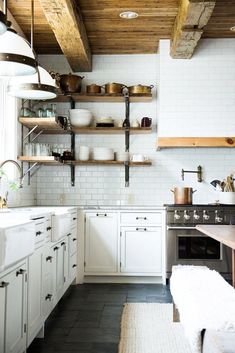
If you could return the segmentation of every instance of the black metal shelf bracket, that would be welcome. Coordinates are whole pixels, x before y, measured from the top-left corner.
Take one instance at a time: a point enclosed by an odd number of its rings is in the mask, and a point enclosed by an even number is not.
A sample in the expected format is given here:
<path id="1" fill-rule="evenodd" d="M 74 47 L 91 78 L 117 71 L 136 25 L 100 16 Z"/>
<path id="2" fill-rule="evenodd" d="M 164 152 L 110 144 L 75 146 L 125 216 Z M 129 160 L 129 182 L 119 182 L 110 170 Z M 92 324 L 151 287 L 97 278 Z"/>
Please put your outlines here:
<path id="1" fill-rule="evenodd" d="M 72 131 L 71 133 L 71 146 L 72 158 L 75 159 L 75 135 Z M 71 164 L 70 166 L 71 182 L 71 186 L 75 186 L 75 165 Z M 70 100 L 70 107 L 71 109 L 75 109 L 75 102 L 71 95 Z"/>
<path id="2" fill-rule="evenodd" d="M 71 146 L 72 158 L 75 159 L 74 156 L 75 158 L 75 135 L 72 131 L 71 133 Z M 75 186 L 75 165 L 71 164 L 70 166 L 71 176 L 71 186 Z M 72 109 L 74 109 L 73 107 Z"/>
<path id="3" fill-rule="evenodd" d="M 125 187 L 129 187 L 129 161 L 125 161 L 124 163 L 125 169 Z"/>
<path id="4" fill-rule="evenodd" d="M 129 152 L 130 142 L 130 99 L 128 91 L 124 96 L 125 100 L 125 120 L 126 124 L 125 129 L 125 151 L 128 152 Z M 129 162 L 125 162 L 125 187 L 129 187 Z"/>

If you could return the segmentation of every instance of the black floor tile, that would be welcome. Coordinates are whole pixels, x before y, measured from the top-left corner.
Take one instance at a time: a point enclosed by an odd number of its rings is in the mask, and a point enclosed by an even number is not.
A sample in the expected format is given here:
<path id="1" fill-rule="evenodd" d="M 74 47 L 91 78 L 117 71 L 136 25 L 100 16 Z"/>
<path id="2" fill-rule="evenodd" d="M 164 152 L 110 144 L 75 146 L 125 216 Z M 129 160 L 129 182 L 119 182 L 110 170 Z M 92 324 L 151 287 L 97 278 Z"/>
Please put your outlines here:
<path id="1" fill-rule="evenodd" d="M 126 300 L 126 295 L 124 294 L 103 293 L 98 294 L 90 293 L 87 298 L 87 301 L 94 302 L 103 302 L 120 303 L 124 303 Z"/>
<path id="2" fill-rule="evenodd" d="M 120 325 L 123 306 L 126 303 L 143 303 L 148 302 L 171 303 L 172 299 L 169 288 L 158 284 L 87 284 L 74 286 L 67 292 L 65 297 L 61 300 L 48 319 L 45 326 L 45 339 L 35 339 L 27 351 L 27 353 L 77 353 L 118 353 L 118 345 L 120 333 Z"/>
<path id="3" fill-rule="evenodd" d="M 118 344 L 114 343 L 94 343 L 92 349 L 92 353 L 118 353 Z"/>
<path id="4" fill-rule="evenodd" d="M 104 343 L 118 343 L 119 341 L 119 330 L 115 328 L 72 328 L 69 334 L 66 339 L 66 342 L 85 342 Z"/>

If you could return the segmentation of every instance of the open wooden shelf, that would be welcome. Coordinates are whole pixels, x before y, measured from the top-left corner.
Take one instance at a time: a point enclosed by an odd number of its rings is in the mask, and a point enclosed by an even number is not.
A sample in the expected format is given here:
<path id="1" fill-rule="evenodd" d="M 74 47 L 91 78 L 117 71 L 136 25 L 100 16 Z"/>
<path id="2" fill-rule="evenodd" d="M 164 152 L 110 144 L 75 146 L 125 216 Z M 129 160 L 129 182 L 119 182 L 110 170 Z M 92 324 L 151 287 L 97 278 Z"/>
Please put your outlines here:
<path id="1" fill-rule="evenodd" d="M 35 127 L 37 128 L 33 131 L 36 133 L 43 130 L 43 134 L 66 134 L 72 131 L 76 134 L 120 134 L 124 133 L 125 129 L 126 128 L 118 127 L 71 127 L 71 130 L 67 130 L 62 127 L 57 118 L 53 117 L 53 118 L 21 117 L 19 117 L 19 122 L 26 127 L 31 129 Z M 143 128 L 137 127 L 135 128 L 130 128 L 130 132 L 133 134 L 144 134 L 151 133 L 152 131 L 151 127 Z"/>
<path id="2" fill-rule="evenodd" d="M 18 159 L 19 161 L 31 163 L 51 164 L 62 165 L 62 164 L 59 158 L 58 157 L 50 156 L 19 156 Z"/>
<path id="3" fill-rule="evenodd" d="M 36 133 L 43 130 L 44 135 L 45 134 L 64 134 L 68 133 L 68 130 L 65 130 L 63 126 L 61 125 L 56 117 L 47 118 L 29 117 L 19 117 L 19 122 L 26 127 L 31 129 L 37 126 L 35 130 L 33 131 Z"/>
<path id="4" fill-rule="evenodd" d="M 114 161 L 116 160 L 108 161 L 100 161 L 92 160 L 84 161 L 74 160 L 72 161 L 64 161 L 64 164 L 77 165 L 113 165 L 120 166 L 125 165 L 125 162 L 121 161 Z M 150 160 L 146 160 L 148 161 L 138 162 L 129 162 L 129 166 L 151 166 L 152 164 Z"/>
<path id="5" fill-rule="evenodd" d="M 52 102 L 71 102 L 71 100 L 75 101 L 76 102 L 110 102 L 115 103 L 122 102 L 126 101 L 123 94 L 112 94 L 114 95 L 106 94 L 91 94 L 77 93 L 73 93 L 75 94 L 67 95 L 60 94 L 54 99 L 49 101 Z M 130 95 L 130 102 L 150 102 L 152 99 L 152 95 L 151 93 L 149 94 L 136 94 Z"/>
<path id="6" fill-rule="evenodd" d="M 63 161 L 56 157 L 50 156 L 19 156 L 18 159 L 19 161 L 31 163 L 52 164 L 61 165 L 65 164 L 66 165 L 113 165 L 120 166 L 125 165 L 125 162 L 121 161 L 116 161 L 114 160 L 110 161 L 106 160 L 102 161 L 90 160 L 86 161 L 74 160 L 65 160 Z M 149 160 L 145 160 L 147 161 L 139 162 L 129 162 L 129 166 L 151 166 L 152 164 L 153 163 Z"/>
<path id="7" fill-rule="evenodd" d="M 76 134 L 121 134 L 125 132 L 125 128 L 119 127 L 83 127 L 85 128 L 77 127 L 71 127 L 72 131 Z M 130 128 L 130 133 L 135 134 L 147 134 L 152 132 L 152 131 L 151 127 L 147 128 L 143 128 L 138 127 L 134 128 Z"/>
<path id="8" fill-rule="evenodd" d="M 235 137 L 159 137 L 157 141 L 157 147 L 158 149 L 165 148 L 185 148 L 206 147 L 221 147 L 234 148 L 235 146 Z"/>

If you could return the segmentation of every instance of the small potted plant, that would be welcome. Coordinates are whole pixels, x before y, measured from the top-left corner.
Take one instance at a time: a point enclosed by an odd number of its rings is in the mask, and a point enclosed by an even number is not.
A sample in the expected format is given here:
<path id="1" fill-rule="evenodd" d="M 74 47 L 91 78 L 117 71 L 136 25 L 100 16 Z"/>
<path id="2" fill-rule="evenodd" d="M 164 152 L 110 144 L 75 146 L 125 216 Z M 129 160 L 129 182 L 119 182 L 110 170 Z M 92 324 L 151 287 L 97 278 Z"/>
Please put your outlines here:
<path id="1" fill-rule="evenodd" d="M 232 174 L 228 176 L 221 182 L 220 183 L 221 190 L 219 193 L 219 200 L 220 204 L 235 204 L 235 188 L 234 183 L 233 174 Z"/>

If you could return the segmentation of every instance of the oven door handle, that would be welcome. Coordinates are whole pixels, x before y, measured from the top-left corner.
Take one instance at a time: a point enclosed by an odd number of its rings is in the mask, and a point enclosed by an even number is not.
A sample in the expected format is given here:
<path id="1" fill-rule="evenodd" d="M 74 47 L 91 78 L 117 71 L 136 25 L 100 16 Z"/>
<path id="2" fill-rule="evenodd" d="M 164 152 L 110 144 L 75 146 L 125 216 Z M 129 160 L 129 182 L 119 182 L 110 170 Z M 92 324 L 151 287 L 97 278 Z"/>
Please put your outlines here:
<path id="1" fill-rule="evenodd" d="M 167 230 L 196 230 L 196 227 L 192 226 L 184 226 L 186 227 L 178 226 L 180 227 L 174 226 L 167 226 Z"/>

